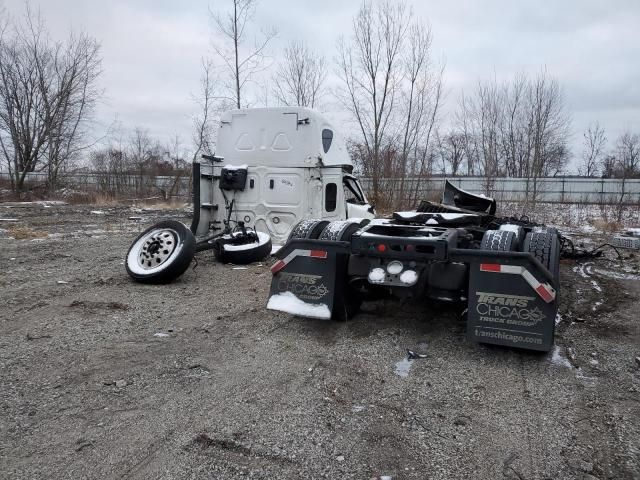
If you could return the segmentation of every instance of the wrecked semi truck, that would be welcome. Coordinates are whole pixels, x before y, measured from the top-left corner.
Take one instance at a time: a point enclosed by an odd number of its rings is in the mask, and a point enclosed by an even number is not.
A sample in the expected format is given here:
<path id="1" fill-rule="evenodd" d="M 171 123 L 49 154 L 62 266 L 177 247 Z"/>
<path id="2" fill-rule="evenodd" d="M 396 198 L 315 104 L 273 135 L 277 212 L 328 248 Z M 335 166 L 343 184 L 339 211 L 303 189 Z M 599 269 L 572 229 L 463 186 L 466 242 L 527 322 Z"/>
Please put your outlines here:
<path id="1" fill-rule="evenodd" d="M 338 221 L 353 218 L 374 218 L 375 210 L 368 202 L 357 178 L 352 175 L 353 165 L 347 151 L 345 141 L 324 116 L 313 110 L 300 107 L 279 107 L 231 110 L 221 116 L 214 155 L 203 155 L 202 160 L 193 164 L 193 192 L 194 214 L 190 230 L 179 222 L 169 220 L 158 223 L 145 231 L 135 240 L 127 255 L 125 264 L 128 274 L 137 281 L 161 283 L 173 280 L 186 270 L 196 251 L 213 249 L 218 260 L 227 263 L 244 264 L 261 260 L 271 253 L 272 245 L 281 245 L 285 243 L 295 225 L 306 218 L 321 218 L 328 221 Z"/>
<path id="2" fill-rule="evenodd" d="M 553 344 L 555 321 L 558 308 L 560 237 L 556 230 L 521 219 L 496 217 L 496 200 L 462 191 L 447 181 L 441 203 L 423 201 L 415 211 L 394 213 L 392 218 L 369 220 L 305 220 L 295 226 L 288 241 L 276 254 L 277 260 L 272 267 L 273 278 L 267 308 L 310 318 L 343 320 L 356 315 L 363 301 L 389 297 L 402 298 L 415 297 L 466 305 L 467 337 L 473 341 L 548 352 Z"/>

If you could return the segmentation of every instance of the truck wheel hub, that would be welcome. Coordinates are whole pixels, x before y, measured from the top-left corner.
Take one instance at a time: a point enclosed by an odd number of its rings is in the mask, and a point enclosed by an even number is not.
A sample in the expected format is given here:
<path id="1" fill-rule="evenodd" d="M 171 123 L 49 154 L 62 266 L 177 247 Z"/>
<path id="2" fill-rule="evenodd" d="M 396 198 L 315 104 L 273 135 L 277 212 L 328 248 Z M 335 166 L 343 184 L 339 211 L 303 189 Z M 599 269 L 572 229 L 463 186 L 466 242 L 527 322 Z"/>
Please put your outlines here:
<path id="1" fill-rule="evenodd" d="M 170 258 L 176 247 L 177 234 L 173 230 L 167 229 L 161 230 L 152 230 L 144 239 L 139 250 L 137 257 L 139 266 L 146 270 L 158 267 L 166 262 Z"/>

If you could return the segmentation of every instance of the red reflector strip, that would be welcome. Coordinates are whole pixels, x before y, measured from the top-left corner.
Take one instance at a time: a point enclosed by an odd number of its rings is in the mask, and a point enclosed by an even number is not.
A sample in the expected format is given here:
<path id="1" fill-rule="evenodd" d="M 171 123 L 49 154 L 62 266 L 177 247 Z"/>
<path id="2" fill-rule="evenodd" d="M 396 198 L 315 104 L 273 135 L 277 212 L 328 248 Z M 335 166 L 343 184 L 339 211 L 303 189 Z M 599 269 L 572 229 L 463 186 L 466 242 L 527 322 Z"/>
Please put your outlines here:
<path id="1" fill-rule="evenodd" d="M 281 270 L 289 263 L 295 258 L 299 256 L 304 256 L 313 258 L 326 259 L 328 256 L 328 252 L 321 250 L 309 250 L 295 249 L 288 255 L 285 258 L 278 261 L 271 267 L 271 272 L 274 274 Z"/>
<path id="2" fill-rule="evenodd" d="M 272 264 L 271 271 L 272 273 L 276 273 L 278 272 L 286 266 L 286 263 L 282 260 L 278 260 L 273 266 Z"/>
<path id="3" fill-rule="evenodd" d="M 516 274 L 522 276 L 525 280 L 547 304 L 556 299 L 556 293 L 554 289 L 548 285 L 540 282 L 525 268 L 520 266 L 496 264 L 480 264 L 480 271 L 487 272 L 492 272 L 510 274 Z"/>
<path id="4" fill-rule="evenodd" d="M 481 271 L 494 272 L 500 272 L 501 268 L 501 264 L 480 264 L 480 269 Z"/>

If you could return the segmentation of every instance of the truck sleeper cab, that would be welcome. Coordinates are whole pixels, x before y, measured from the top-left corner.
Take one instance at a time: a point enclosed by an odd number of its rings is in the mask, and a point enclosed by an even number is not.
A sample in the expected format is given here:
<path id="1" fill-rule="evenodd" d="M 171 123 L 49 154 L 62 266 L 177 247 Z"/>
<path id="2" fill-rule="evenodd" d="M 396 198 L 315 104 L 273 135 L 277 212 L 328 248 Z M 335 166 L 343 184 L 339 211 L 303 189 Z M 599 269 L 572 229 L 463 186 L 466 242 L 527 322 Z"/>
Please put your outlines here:
<path id="1" fill-rule="evenodd" d="M 202 161 L 194 170 L 199 170 L 198 218 L 192 229 L 198 237 L 215 234 L 221 230 L 231 208 L 231 220 L 269 235 L 275 245 L 284 245 L 294 225 L 306 218 L 319 218 L 335 221 L 350 218 L 374 218 L 375 210 L 369 203 L 356 177 L 352 176 L 353 166 L 342 137 L 336 132 L 327 119 L 314 110 L 300 107 L 279 107 L 232 110 L 222 115 L 218 132 L 216 154 Z M 236 189 L 221 189 L 220 178 L 229 172 L 238 169 L 246 171 L 246 182 Z"/>

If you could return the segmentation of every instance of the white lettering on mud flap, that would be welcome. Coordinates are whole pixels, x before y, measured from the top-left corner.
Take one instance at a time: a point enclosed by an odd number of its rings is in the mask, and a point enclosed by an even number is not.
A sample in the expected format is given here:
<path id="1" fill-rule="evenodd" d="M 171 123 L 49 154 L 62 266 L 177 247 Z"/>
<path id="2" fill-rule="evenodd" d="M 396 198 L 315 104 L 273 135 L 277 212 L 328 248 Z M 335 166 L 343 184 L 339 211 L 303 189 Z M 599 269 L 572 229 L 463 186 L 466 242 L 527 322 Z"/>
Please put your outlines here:
<path id="1" fill-rule="evenodd" d="M 320 282 L 323 276 L 293 273 L 286 273 L 284 272 L 280 274 L 277 287 L 279 291 L 287 291 L 293 293 L 300 299 L 317 301 L 324 297 L 328 292 L 327 286 Z"/>
<path id="2" fill-rule="evenodd" d="M 545 314 L 534 304 L 529 304 L 535 301 L 535 297 L 481 292 L 476 292 L 477 298 L 476 312 L 479 314 L 479 321 L 484 322 L 505 325 L 525 327 L 535 327 L 538 323 L 546 318 Z"/>

